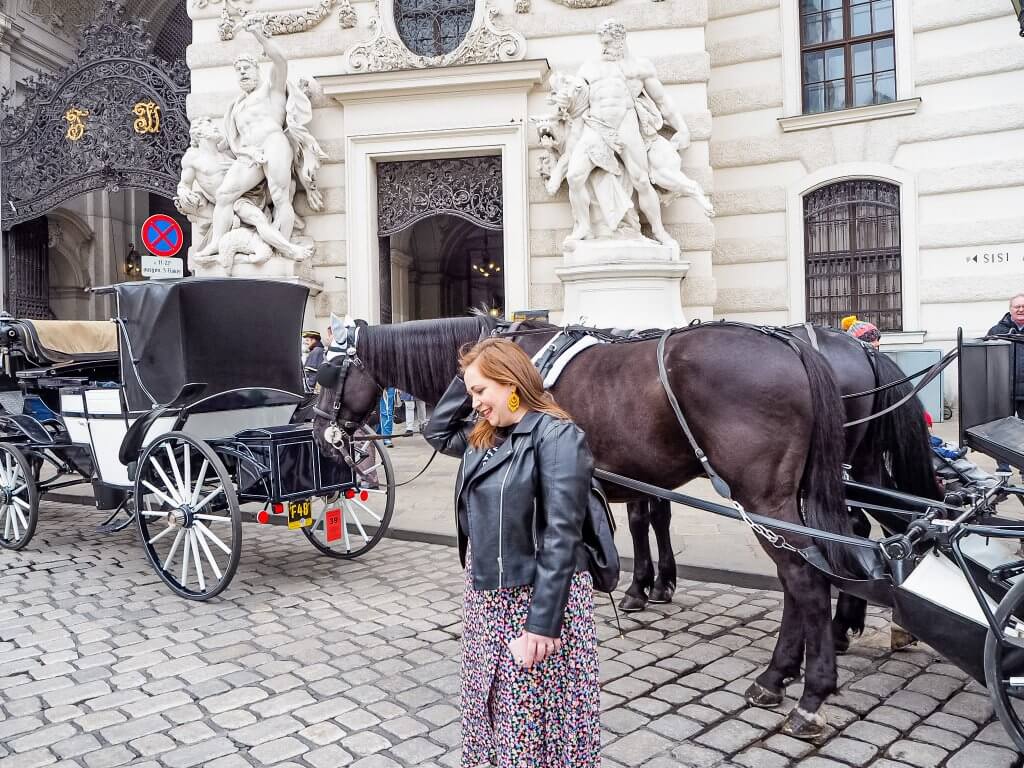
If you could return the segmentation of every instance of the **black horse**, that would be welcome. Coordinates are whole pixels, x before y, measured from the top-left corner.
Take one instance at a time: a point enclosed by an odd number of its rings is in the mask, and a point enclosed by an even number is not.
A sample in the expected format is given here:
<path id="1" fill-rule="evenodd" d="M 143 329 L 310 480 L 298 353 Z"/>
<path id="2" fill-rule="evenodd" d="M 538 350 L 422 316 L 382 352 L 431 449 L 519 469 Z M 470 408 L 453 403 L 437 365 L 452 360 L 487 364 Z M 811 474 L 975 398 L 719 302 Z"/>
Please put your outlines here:
<path id="1" fill-rule="evenodd" d="M 845 434 L 845 456 L 851 478 L 866 484 L 890 488 L 925 498 L 941 499 L 933 470 L 923 406 L 915 396 L 880 417 L 848 427 Z M 831 365 L 842 395 L 853 395 L 884 387 L 878 393 L 843 400 L 845 421 L 854 422 L 884 411 L 904 399 L 913 388 L 911 382 L 885 387 L 906 377 L 890 358 L 844 332 L 824 327 L 813 327 L 814 343 Z M 671 602 L 675 587 L 677 569 L 670 538 L 671 506 L 666 500 L 649 498 L 627 504 L 628 519 L 634 547 L 633 579 L 619 605 L 626 611 L 640 611 L 649 603 Z M 832 635 L 837 651 L 843 652 L 850 646 L 850 636 L 863 632 L 867 605 L 863 599 L 841 592 L 837 602 Z M 870 522 L 864 513 L 852 508 L 854 532 L 864 536 L 870 533 Z M 798 325 L 787 329 L 804 342 L 810 343 L 808 326 Z M 658 553 L 656 574 L 648 534 L 653 527 Z"/>
<path id="2" fill-rule="evenodd" d="M 714 323 L 678 331 L 667 340 L 665 358 L 668 380 L 687 417 L 694 436 L 733 493 L 733 497 L 747 509 L 782 520 L 840 533 L 853 532 L 844 502 L 842 482 L 842 406 L 834 377 L 826 360 L 812 348 L 789 343 L 753 327 Z M 655 340 L 596 346 L 573 361 L 552 391 L 585 431 L 598 467 L 662 487 L 674 488 L 704 473 L 685 438 L 659 381 Z M 486 316 L 363 327 L 341 345 L 352 348 L 353 355 L 336 357 L 320 374 L 321 389 L 314 429 L 323 451 L 341 461 L 344 456 L 323 433 L 351 432 L 373 410 L 381 385 L 397 386 L 428 403 L 436 403 L 456 373 L 458 350 L 500 327 Z M 825 576 L 796 553 L 763 544 L 778 569 L 785 596 L 781 628 L 771 663 L 746 693 L 749 702 L 763 707 L 783 702 L 785 682 L 798 677 L 806 655 L 804 694 L 784 725 L 785 732 L 804 738 L 819 736 L 826 724 L 818 709 L 837 684 L 835 653 L 831 636 L 830 588 Z M 847 575 L 859 573 L 849 550 L 822 544 L 832 568 Z M 533 327 L 544 332 L 520 335 L 516 340 L 532 355 L 559 330 Z M 609 486 L 612 501 L 633 501 L 637 495 Z M 798 549 L 813 542 L 790 535 Z"/>

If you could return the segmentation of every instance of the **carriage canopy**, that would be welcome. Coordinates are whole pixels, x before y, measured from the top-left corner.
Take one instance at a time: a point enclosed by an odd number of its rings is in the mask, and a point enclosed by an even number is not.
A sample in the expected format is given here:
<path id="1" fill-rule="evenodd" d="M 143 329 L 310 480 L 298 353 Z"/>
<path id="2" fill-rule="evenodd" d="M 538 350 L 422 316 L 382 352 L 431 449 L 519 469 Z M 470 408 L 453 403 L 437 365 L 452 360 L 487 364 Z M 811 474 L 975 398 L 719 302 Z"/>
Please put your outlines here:
<path id="1" fill-rule="evenodd" d="M 176 280 L 130 282 L 116 285 L 117 313 L 122 329 L 119 340 L 120 360 L 125 394 L 130 410 L 147 410 L 172 400 L 186 384 L 200 382 L 207 384 L 202 397 L 242 388 L 277 389 L 299 395 L 303 393 L 299 343 L 308 290 L 302 286 L 281 281 L 234 278 L 187 278 Z"/>

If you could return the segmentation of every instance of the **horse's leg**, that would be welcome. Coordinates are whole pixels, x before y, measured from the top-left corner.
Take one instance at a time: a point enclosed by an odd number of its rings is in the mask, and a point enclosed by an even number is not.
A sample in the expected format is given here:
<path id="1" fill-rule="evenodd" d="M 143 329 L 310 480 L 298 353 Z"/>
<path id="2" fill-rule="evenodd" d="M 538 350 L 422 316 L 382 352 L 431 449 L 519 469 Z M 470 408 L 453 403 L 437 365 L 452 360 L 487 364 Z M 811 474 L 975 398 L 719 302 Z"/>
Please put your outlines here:
<path id="1" fill-rule="evenodd" d="M 619 605 L 624 612 L 634 612 L 643 610 L 647 605 L 649 593 L 653 585 L 654 577 L 649 537 L 651 515 L 649 499 L 627 502 L 628 521 L 634 549 L 634 565 L 632 581 Z"/>
<path id="2" fill-rule="evenodd" d="M 858 636 L 862 634 L 864 629 L 867 609 L 867 601 L 840 591 L 837 601 L 835 615 L 832 621 L 832 630 L 834 646 L 837 653 L 842 654 L 848 650 L 850 643 L 850 635 Z M 857 535 L 866 537 L 870 535 L 870 522 L 863 512 L 858 510 L 852 511 L 853 523 L 853 531 Z"/>
<path id="3" fill-rule="evenodd" d="M 670 603 L 675 592 L 677 575 L 676 566 L 670 533 L 671 513 L 671 504 L 666 500 L 651 497 L 649 504 L 651 523 L 655 535 L 659 558 L 656 578 L 653 588 L 650 593 L 650 602 L 655 603 Z"/>
<path id="4" fill-rule="evenodd" d="M 785 586 L 787 581 L 783 580 L 784 595 L 782 620 L 772 657 L 767 668 L 756 679 L 747 690 L 745 695 L 749 704 L 760 707 L 776 707 L 784 700 L 785 686 L 792 680 L 799 676 L 804 653 L 804 628 L 798 600 Z M 784 565 L 779 563 L 780 574 L 783 567 L 794 567 L 789 564 Z"/>
<path id="5" fill-rule="evenodd" d="M 821 735 L 826 727 L 826 720 L 818 711 L 825 699 L 837 689 L 836 655 L 832 639 L 830 585 L 825 577 L 808 564 L 799 562 L 794 555 L 788 567 L 779 568 L 779 574 L 788 592 L 799 597 L 806 660 L 803 693 L 795 708 L 790 713 L 783 727 L 783 732 L 796 738 L 813 739 Z"/>

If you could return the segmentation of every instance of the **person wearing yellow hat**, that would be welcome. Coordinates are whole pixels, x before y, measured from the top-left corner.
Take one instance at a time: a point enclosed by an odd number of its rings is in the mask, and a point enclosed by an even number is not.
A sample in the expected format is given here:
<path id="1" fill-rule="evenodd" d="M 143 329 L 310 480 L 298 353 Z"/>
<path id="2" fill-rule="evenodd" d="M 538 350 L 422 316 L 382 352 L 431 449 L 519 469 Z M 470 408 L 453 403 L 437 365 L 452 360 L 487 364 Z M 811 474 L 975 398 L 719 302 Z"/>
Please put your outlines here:
<path id="1" fill-rule="evenodd" d="M 881 334 L 878 328 L 873 324 L 869 322 L 859 320 L 856 315 L 849 315 L 841 319 L 841 327 L 847 333 L 865 343 L 869 344 L 876 350 L 880 348 Z"/>
<path id="2" fill-rule="evenodd" d="M 301 334 L 306 352 L 303 368 L 304 381 L 307 392 L 313 392 L 315 387 L 317 371 L 324 360 L 325 350 L 321 340 L 321 334 L 314 330 L 307 330 Z"/>

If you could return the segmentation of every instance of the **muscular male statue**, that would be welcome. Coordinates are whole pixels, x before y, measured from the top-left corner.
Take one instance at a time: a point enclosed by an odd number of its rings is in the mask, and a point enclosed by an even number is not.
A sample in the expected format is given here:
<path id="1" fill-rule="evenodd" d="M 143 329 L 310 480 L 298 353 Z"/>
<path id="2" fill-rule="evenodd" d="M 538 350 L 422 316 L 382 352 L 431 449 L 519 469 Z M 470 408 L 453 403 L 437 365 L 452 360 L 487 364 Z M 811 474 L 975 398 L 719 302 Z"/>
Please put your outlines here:
<path id="1" fill-rule="evenodd" d="M 287 80 L 287 62 L 279 47 L 268 38 L 261 18 L 253 17 L 245 21 L 245 27 L 259 42 L 272 63 L 270 79 L 263 79 L 257 59 L 249 54 L 239 55 L 234 64 L 242 94 L 230 106 L 224 118 L 223 138 L 234 159 L 216 190 L 214 210 L 207 242 L 195 255 L 198 260 L 216 255 L 221 237 L 231 230 L 237 202 L 247 193 L 265 181 L 273 209 L 272 226 L 280 236 L 273 245 L 280 248 L 280 241 L 290 241 L 295 224 L 295 213 L 292 203 L 292 172 L 297 152 L 306 154 L 300 173 L 310 207 L 318 211 L 322 202 L 313 177 L 323 154 L 313 138 L 292 117 L 292 97 Z M 308 98 L 306 104 L 302 112 L 308 112 Z"/>
<path id="2" fill-rule="evenodd" d="M 575 225 L 566 243 L 594 237 L 590 216 L 592 193 L 588 183 L 593 172 L 600 169 L 627 182 L 627 190 L 636 192 L 638 205 L 657 241 L 678 248 L 677 244 L 664 227 L 661 214 L 661 200 L 654 184 L 667 191 L 669 197 L 686 194 L 695 197 L 709 213 L 710 205 L 697 185 L 682 174 L 678 152 L 690 144 L 689 132 L 684 120 L 671 101 L 650 60 L 627 56 L 625 26 L 610 18 L 598 27 L 601 57 L 583 63 L 577 77 L 587 84 L 589 105 L 581 117 L 582 127 L 570 152 L 566 174 Z M 666 124 L 676 131 L 670 140 L 660 136 L 659 132 Z"/>

